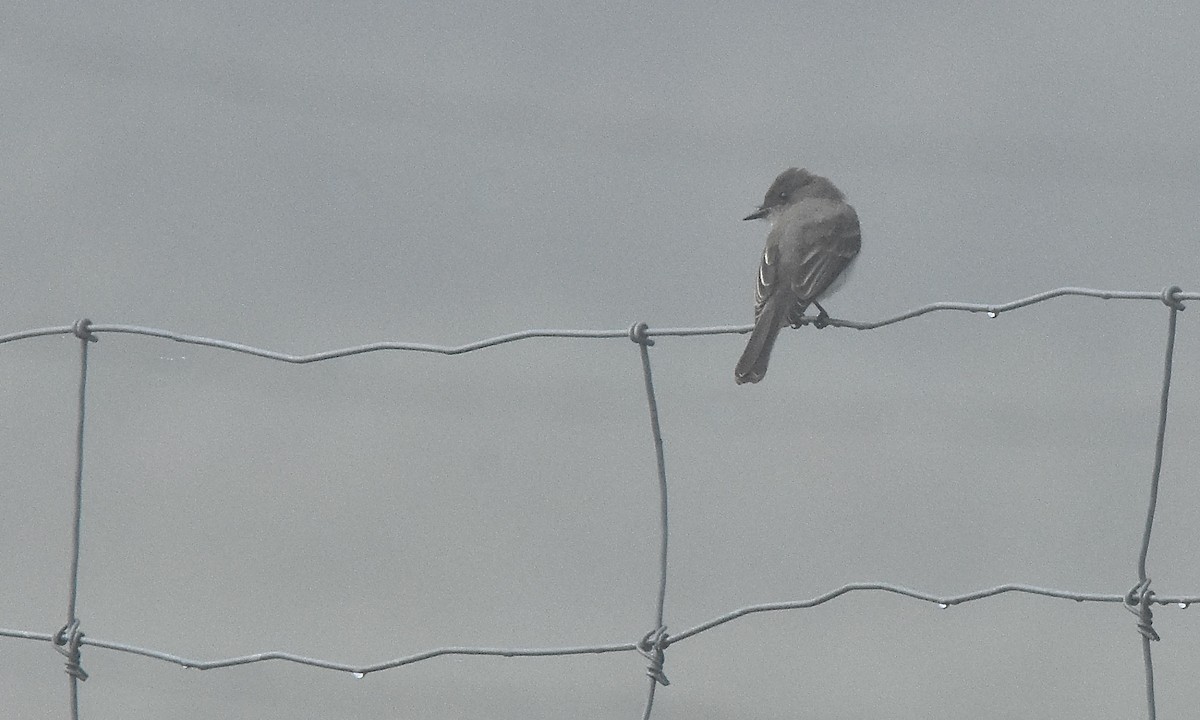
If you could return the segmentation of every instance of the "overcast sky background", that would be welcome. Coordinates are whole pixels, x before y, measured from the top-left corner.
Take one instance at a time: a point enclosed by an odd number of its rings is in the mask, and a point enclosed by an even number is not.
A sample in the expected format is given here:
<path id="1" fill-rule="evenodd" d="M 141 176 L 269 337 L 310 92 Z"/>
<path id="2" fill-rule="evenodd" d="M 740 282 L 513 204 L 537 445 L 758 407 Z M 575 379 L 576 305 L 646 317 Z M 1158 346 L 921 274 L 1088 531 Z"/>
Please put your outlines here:
<path id="1" fill-rule="evenodd" d="M 153 326 L 300 354 L 380 340 L 457 344 L 523 329 L 748 324 L 765 224 L 741 222 L 780 170 L 798 165 L 833 178 L 859 212 L 865 240 L 853 276 L 827 306 L 835 317 L 868 321 L 941 300 L 1000 303 L 1066 284 L 1125 290 L 1200 287 L 1196 200 L 1200 195 L 1200 9 L 1193 3 L 745 3 L 404 3 L 10 3 L 0 14 L 0 279 L 5 301 L 0 334 L 78 320 Z M 91 349 L 79 611 L 84 634 L 204 660 L 276 649 L 347 663 L 372 663 L 448 645 L 535 647 L 630 642 L 652 629 L 657 567 L 657 485 L 637 348 L 627 340 L 532 340 L 456 357 L 386 352 L 300 367 L 137 336 L 104 334 Z M 746 336 L 660 338 L 652 350 L 671 492 L 671 548 L 665 624 L 675 633 L 746 604 L 808 598 L 853 581 L 885 581 L 948 595 L 1010 582 L 1119 594 L 1133 586 L 1151 466 L 1167 312 L 1161 303 L 1066 298 L 997 317 L 943 312 L 879 330 L 785 331 L 762 384 L 735 387 L 732 371 Z M 1143 667 L 1134 618 L 1118 606 L 1009 595 L 945 609 L 892 595 L 854 593 L 818 608 L 746 617 L 670 647 L 654 718 L 1143 718 Z M 205 672 L 85 646 L 81 718 L 639 718 L 646 696 L 645 660 L 634 653 L 558 658 L 440 658 L 358 679 L 279 661 Z M 0 626 L 53 633 L 65 619 L 78 341 L 58 336 L 0 345 Z M 1200 593 L 1197 466 L 1200 462 L 1200 332 L 1183 313 L 1151 576 L 1160 596 Z M 0 637 L 0 693 L 9 718 L 66 718 L 68 680 L 48 644 Z M 1184 718 L 1200 706 L 1200 611 L 1162 608 L 1155 615 L 1158 716 Z"/>

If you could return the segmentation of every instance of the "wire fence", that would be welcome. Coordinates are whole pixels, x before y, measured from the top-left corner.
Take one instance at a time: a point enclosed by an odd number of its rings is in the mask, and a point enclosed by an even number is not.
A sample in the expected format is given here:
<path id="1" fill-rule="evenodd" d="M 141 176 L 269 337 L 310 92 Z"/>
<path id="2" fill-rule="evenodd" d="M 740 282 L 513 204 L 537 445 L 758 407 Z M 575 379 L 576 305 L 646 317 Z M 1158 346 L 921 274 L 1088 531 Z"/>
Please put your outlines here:
<path id="1" fill-rule="evenodd" d="M 1022 584 L 1007 584 L 956 595 L 940 595 L 889 583 L 850 583 L 806 600 L 757 604 L 742 607 L 677 633 L 668 634 L 663 613 L 668 577 L 668 490 L 666 466 L 649 351 L 656 337 L 749 333 L 751 325 L 686 328 L 651 328 L 641 322 L 626 330 L 527 330 L 456 346 L 400 342 L 380 342 L 303 355 L 294 355 L 226 341 L 140 326 L 92 323 L 85 319 L 70 325 L 33 329 L 0 336 L 0 344 L 46 336 L 73 335 L 79 340 L 79 371 L 75 442 L 73 523 L 65 625 L 54 633 L 0 628 L 0 636 L 47 642 L 66 658 L 71 718 L 79 718 L 78 683 L 89 678 L 82 664 L 82 647 L 87 646 L 138 655 L 190 668 L 204 670 L 279 660 L 363 676 L 442 656 L 457 655 L 524 657 L 636 652 L 646 657 L 649 685 L 642 720 L 651 718 L 656 688 L 670 684 L 664 670 L 666 651 L 677 643 L 724 624 L 753 614 L 815 607 L 849 593 L 873 591 L 897 594 L 946 607 L 1008 593 L 1021 593 L 1086 602 L 1123 604 L 1135 617 L 1143 651 L 1148 718 L 1156 720 L 1151 642 L 1161 639 L 1153 626 L 1153 605 L 1187 605 L 1200 602 L 1200 595 L 1159 596 L 1153 591 L 1146 567 L 1155 515 L 1165 441 L 1177 319 L 1185 301 L 1200 300 L 1200 294 L 1171 286 L 1159 292 L 1111 291 L 1072 287 L 1059 288 L 1007 303 L 995 305 L 953 302 L 932 303 L 882 320 L 863 322 L 829 318 L 820 320 L 824 325 L 869 331 L 937 311 L 962 311 L 992 316 L 1068 295 L 1102 299 L 1160 301 L 1169 309 L 1154 459 L 1146 516 L 1137 565 L 1137 583 L 1124 593 L 1088 593 Z M 657 470 L 660 516 L 659 573 L 657 598 L 651 629 L 638 639 L 616 644 L 532 648 L 510 647 L 441 647 L 379 663 L 356 665 L 274 651 L 204 661 L 84 634 L 77 609 L 87 392 L 89 346 L 105 333 L 136 334 L 225 350 L 293 364 L 306 364 L 380 351 L 407 351 L 454 355 L 533 338 L 628 338 L 635 343 L 640 354 Z M 805 318 L 801 324 L 813 323 L 817 318 Z"/>

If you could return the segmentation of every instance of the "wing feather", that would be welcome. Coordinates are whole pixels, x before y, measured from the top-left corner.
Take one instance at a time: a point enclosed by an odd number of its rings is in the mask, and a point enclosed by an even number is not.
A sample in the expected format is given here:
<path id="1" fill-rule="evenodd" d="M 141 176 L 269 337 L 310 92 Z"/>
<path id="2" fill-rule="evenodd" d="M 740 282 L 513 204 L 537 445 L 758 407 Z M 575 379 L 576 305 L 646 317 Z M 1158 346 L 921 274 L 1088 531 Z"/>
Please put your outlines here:
<path id="1" fill-rule="evenodd" d="M 820 212 L 802 222 L 785 222 L 772 230 L 760 264 L 755 295 L 755 319 L 759 317 L 768 298 L 781 291 L 791 295 L 794 301 L 787 313 L 788 324 L 796 325 L 811 303 L 820 299 L 834 284 L 858 254 L 861 244 L 861 234 L 856 212 L 845 203 L 838 203 L 833 212 Z M 800 209 L 811 212 L 812 206 Z"/>

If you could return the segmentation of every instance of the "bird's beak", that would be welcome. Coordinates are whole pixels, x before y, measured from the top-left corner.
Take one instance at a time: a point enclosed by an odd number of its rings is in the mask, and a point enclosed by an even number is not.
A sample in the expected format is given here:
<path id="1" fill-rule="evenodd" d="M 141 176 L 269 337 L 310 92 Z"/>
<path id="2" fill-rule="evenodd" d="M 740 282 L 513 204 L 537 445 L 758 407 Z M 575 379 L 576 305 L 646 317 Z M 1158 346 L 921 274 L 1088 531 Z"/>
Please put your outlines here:
<path id="1" fill-rule="evenodd" d="M 767 209 L 761 208 L 742 219 L 745 221 L 760 219 L 767 215 Z"/>

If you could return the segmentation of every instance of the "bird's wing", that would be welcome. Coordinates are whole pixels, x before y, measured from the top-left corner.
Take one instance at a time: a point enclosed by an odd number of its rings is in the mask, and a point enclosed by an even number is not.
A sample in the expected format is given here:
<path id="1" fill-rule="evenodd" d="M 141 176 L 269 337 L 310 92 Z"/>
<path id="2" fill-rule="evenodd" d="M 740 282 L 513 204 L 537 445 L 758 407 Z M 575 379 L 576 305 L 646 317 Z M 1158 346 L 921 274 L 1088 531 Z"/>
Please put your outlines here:
<path id="1" fill-rule="evenodd" d="M 856 214 L 850 206 L 842 204 L 838 211 L 804 224 L 798 229 L 798 263 L 791 274 L 792 288 L 799 300 L 809 302 L 818 299 L 833 283 L 860 251 L 861 234 Z"/>
<path id="2" fill-rule="evenodd" d="M 819 299 L 846 269 L 858 253 L 861 246 L 861 233 L 856 213 L 850 205 L 842 204 L 837 212 L 823 216 L 799 227 L 797 266 L 791 274 L 791 289 L 796 299 L 787 319 L 791 325 L 797 324 L 809 304 Z"/>
<path id="3" fill-rule="evenodd" d="M 855 258 L 861 246 L 861 233 L 857 216 L 853 208 L 845 203 L 839 203 L 832 212 L 822 212 L 801 222 L 789 222 L 772 230 L 760 263 L 755 298 L 755 316 L 757 321 L 767 300 L 780 291 L 789 293 L 795 300 L 788 312 L 788 324 L 797 324 L 808 306 L 822 296 Z"/>
<path id="4" fill-rule="evenodd" d="M 779 252 L 777 247 L 769 243 L 764 251 L 760 264 L 755 294 L 755 320 L 757 321 L 767 300 L 778 287 L 778 266 Z"/>

